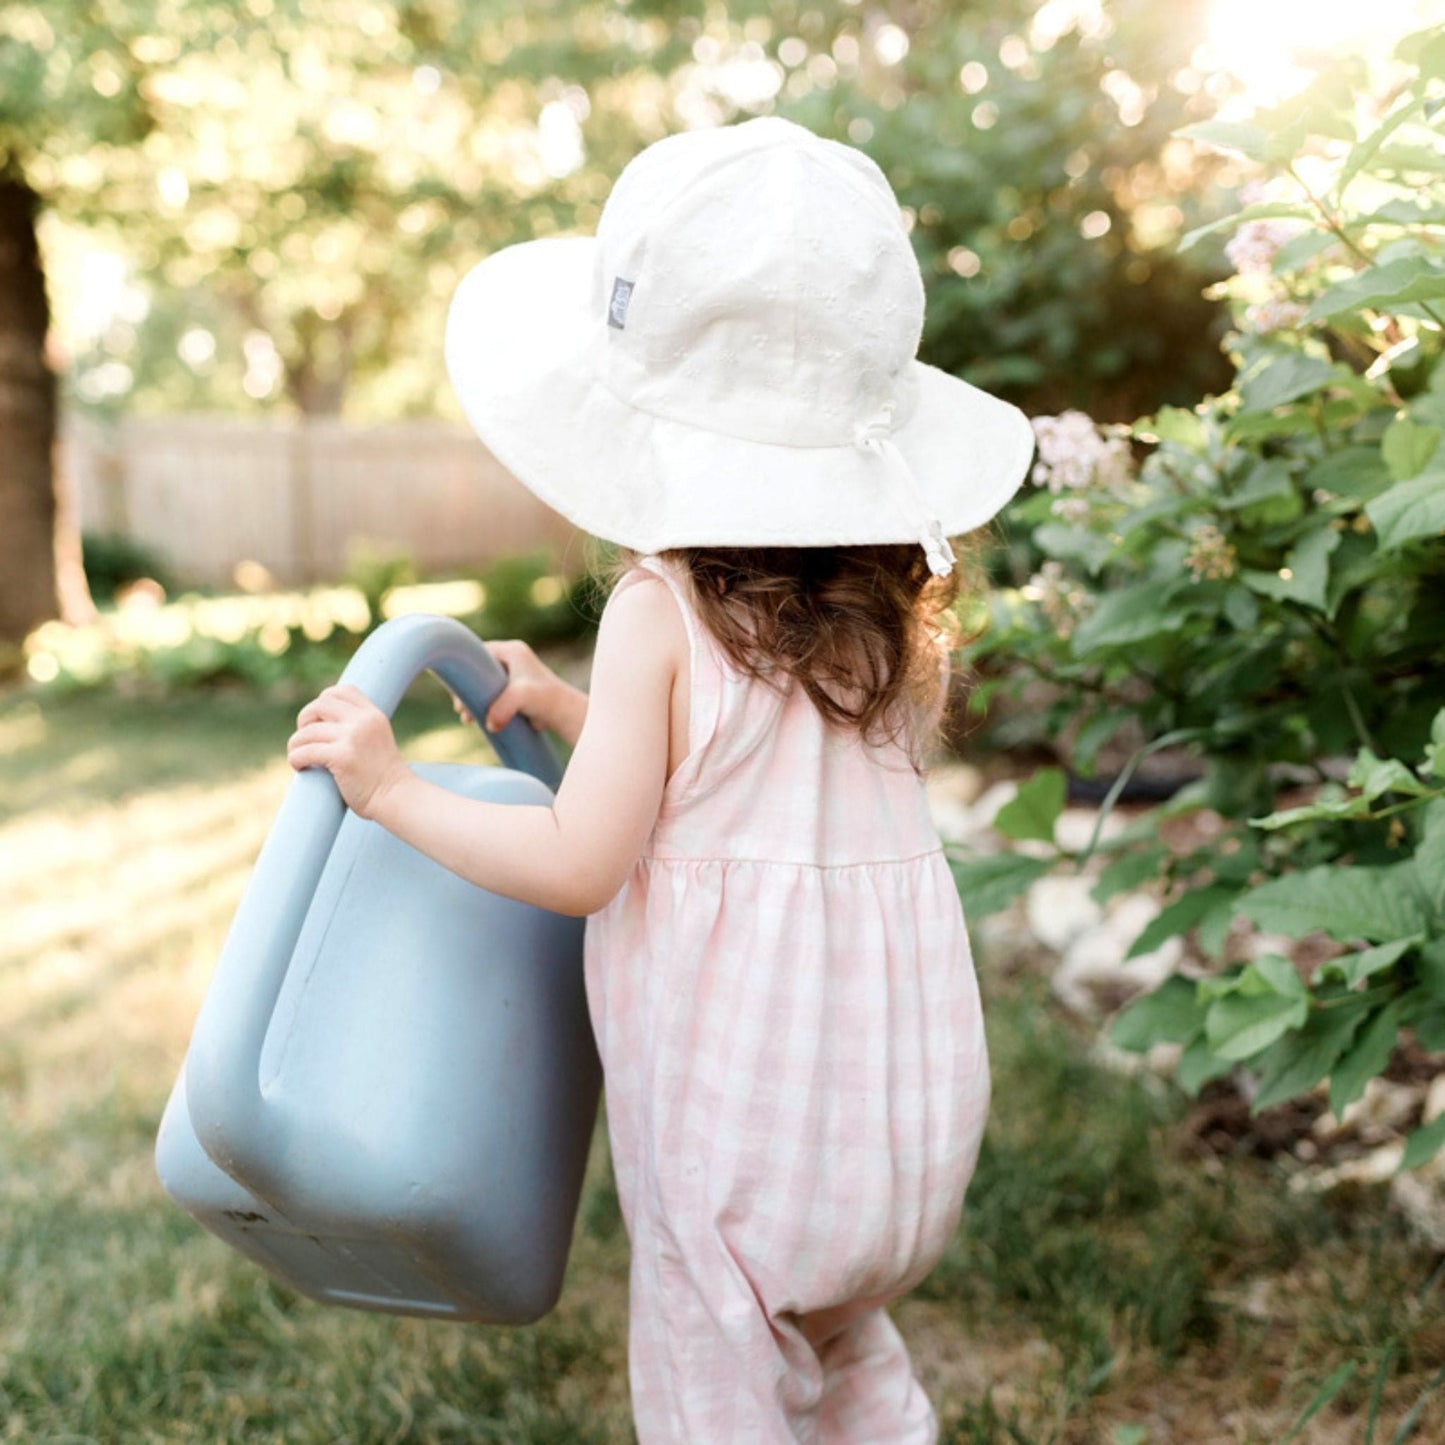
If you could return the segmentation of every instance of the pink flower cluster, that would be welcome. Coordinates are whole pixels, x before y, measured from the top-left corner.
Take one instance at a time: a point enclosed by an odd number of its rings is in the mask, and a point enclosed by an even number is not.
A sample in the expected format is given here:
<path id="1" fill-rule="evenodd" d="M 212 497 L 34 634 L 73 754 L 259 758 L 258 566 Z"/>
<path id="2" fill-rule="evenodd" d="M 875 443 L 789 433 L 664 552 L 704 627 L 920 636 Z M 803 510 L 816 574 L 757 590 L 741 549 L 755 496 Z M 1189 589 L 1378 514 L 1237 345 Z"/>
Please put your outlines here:
<path id="1" fill-rule="evenodd" d="M 1071 636 L 1080 619 L 1092 608 L 1093 600 L 1083 587 L 1068 576 L 1062 562 L 1051 559 L 1044 562 L 1040 571 L 1032 576 L 1024 589 L 1024 595 L 1037 604 L 1058 637 L 1066 639 Z"/>
<path id="2" fill-rule="evenodd" d="M 1260 335 L 1297 328 L 1307 314 L 1307 307 L 1302 303 L 1285 298 L 1273 297 L 1247 308 L 1244 314 L 1244 324 L 1252 331 Z"/>
<path id="3" fill-rule="evenodd" d="M 1106 436 L 1084 412 L 1068 410 L 1058 415 L 1033 418 L 1032 425 L 1037 443 L 1037 458 L 1031 473 L 1032 481 L 1056 494 L 1050 510 L 1069 521 L 1081 521 L 1088 515 L 1092 494 L 1118 492 L 1131 477 L 1131 458 L 1127 440 L 1120 435 Z"/>
<path id="4" fill-rule="evenodd" d="M 1241 224 L 1225 248 L 1227 258 L 1239 274 L 1268 273 L 1272 267 L 1279 248 L 1300 231 L 1300 224 L 1292 219 L 1252 219 Z"/>

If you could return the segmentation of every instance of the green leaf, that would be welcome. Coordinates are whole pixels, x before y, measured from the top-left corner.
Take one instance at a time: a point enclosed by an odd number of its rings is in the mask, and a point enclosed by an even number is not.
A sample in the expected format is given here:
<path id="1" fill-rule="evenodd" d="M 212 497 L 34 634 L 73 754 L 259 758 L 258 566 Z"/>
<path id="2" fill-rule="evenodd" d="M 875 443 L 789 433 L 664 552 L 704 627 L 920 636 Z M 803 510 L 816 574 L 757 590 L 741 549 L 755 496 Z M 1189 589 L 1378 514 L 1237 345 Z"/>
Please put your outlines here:
<path id="1" fill-rule="evenodd" d="M 1369 816 L 1371 811 L 1369 801 L 1362 796 L 1338 794 L 1318 797 L 1314 802 L 1248 820 L 1251 826 L 1267 830 L 1274 830 L 1305 821 L 1328 821 Z"/>
<path id="2" fill-rule="evenodd" d="M 1074 657 L 1084 657 L 1097 648 L 1126 645 L 1180 629 L 1188 612 L 1172 605 L 1181 588 L 1180 580 L 1171 578 L 1146 582 L 1104 593 L 1095 609 L 1075 628 L 1071 641 Z"/>
<path id="3" fill-rule="evenodd" d="M 1337 495 L 1363 501 L 1373 497 L 1391 485 L 1390 473 L 1377 446 L 1348 446 L 1328 456 L 1314 466 L 1306 475 L 1305 484 L 1311 491 L 1321 489 Z"/>
<path id="4" fill-rule="evenodd" d="M 1445 1006 L 1438 1005 L 1413 1018 L 1412 1028 L 1418 1043 L 1428 1052 L 1435 1053 L 1445 1051 Z"/>
<path id="5" fill-rule="evenodd" d="M 1416 967 L 1417 976 L 1422 989 L 1435 1000 L 1445 1002 L 1445 936 L 1428 939 L 1421 947 Z"/>
<path id="6" fill-rule="evenodd" d="M 1234 1066 L 1234 1061 L 1223 1058 L 1211 1050 L 1202 1033 L 1185 1048 L 1175 1072 L 1175 1078 L 1181 1088 L 1192 1096 L 1197 1095 L 1205 1082 L 1229 1073 Z"/>
<path id="7" fill-rule="evenodd" d="M 1356 757 L 1347 778 L 1347 784 L 1361 789 L 1366 799 L 1372 801 L 1388 791 L 1395 791 L 1416 797 L 1433 791 L 1418 779 L 1405 764 L 1394 758 L 1380 759 L 1368 748 L 1363 748 Z"/>
<path id="8" fill-rule="evenodd" d="M 1053 521 L 1034 528 L 1033 540 L 1044 553 L 1053 558 L 1077 560 L 1092 574 L 1096 574 L 1113 552 L 1114 544 L 1105 536 L 1081 526 L 1068 526 Z"/>
<path id="9" fill-rule="evenodd" d="M 1067 782 L 1064 772 L 1057 768 L 1041 768 L 1020 785 L 1014 797 L 999 810 L 993 821 L 993 828 L 1014 841 L 1034 839 L 1052 843 L 1056 821 L 1065 803 Z"/>
<path id="10" fill-rule="evenodd" d="M 1110 861 L 1100 872 L 1090 895 L 1093 900 L 1101 904 L 1121 892 L 1136 888 L 1156 877 L 1167 850 L 1161 845 L 1156 844 L 1140 850 L 1127 853 Z"/>
<path id="11" fill-rule="evenodd" d="M 1283 462 L 1273 460 L 1259 463 L 1251 470 L 1237 490 L 1223 496 L 1219 500 L 1219 505 L 1225 509 L 1236 510 L 1273 497 L 1293 495 L 1295 491 L 1288 468 Z"/>
<path id="12" fill-rule="evenodd" d="M 1226 594 L 1222 608 L 1224 616 L 1237 631 L 1251 634 L 1259 623 L 1259 604 L 1250 592 L 1240 587 L 1230 588 Z"/>
<path id="13" fill-rule="evenodd" d="M 1330 287 L 1315 300 L 1304 317 L 1305 324 L 1325 319 L 1345 311 L 1371 309 L 1389 312 L 1409 303 L 1445 298 L 1445 271 L 1431 263 L 1427 258 L 1417 255 L 1367 267 L 1355 275 Z"/>
<path id="14" fill-rule="evenodd" d="M 1403 1158 L 1398 1172 L 1416 1169 L 1433 1159 L 1445 1143 L 1445 1114 L 1441 1114 L 1432 1121 L 1413 1131 L 1406 1138 Z"/>
<path id="15" fill-rule="evenodd" d="M 966 916 L 972 920 L 1000 911 L 1052 867 L 1051 861 L 1010 853 L 961 860 L 953 859 L 950 863 Z"/>
<path id="16" fill-rule="evenodd" d="M 1435 26 L 1415 34 L 1422 40 L 1414 61 L 1418 66 L 1423 77 L 1437 80 L 1445 77 L 1445 33 Z M 1404 54 L 1405 46 L 1403 42 L 1399 53 Z M 1416 37 L 1407 37 L 1408 40 Z"/>
<path id="17" fill-rule="evenodd" d="M 1439 537 L 1445 530 L 1445 471 L 1435 471 L 1400 482 L 1366 503 L 1365 510 L 1378 535 L 1380 548 L 1388 550 L 1420 537 Z"/>
<path id="18" fill-rule="evenodd" d="M 1268 412 L 1283 404 L 1319 390 L 1333 378 L 1334 366 L 1322 358 L 1291 352 L 1272 356 L 1243 375 L 1240 380 L 1240 410 L 1245 413 Z"/>
<path id="19" fill-rule="evenodd" d="M 1238 152 L 1253 160 L 1266 160 L 1270 138 L 1269 133 L 1262 127 L 1245 122 L 1231 122 L 1214 120 L 1187 126 L 1176 132 L 1179 137 L 1217 148 Z"/>
<path id="20" fill-rule="evenodd" d="M 1204 1011 L 1198 999 L 1195 985 L 1191 980 L 1175 975 L 1166 979 L 1153 991 L 1130 1002 L 1116 1016 L 1108 1030 L 1108 1039 L 1119 1048 L 1143 1053 L 1158 1042 L 1186 1043 L 1198 1033 L 1203 1023 Z"/>
<path id="21" fill-rule="evenodd" d="M 1311 213 L 1300 204 L 1285 202 L 1262 202 L 1244 208 L 1238 212 L 1215 220 L 1191 230 L 1178 243 L 1176 249 L 1181 253 L 1188 250 L 1206 237 L 1225 229 L 1235 229 L 1249 221 L 1263 219 L 1286 218 L 1308 219 Z"/>
<path id="22" fill-rule="evenodd" d="M 1357 952 L 1341 955 L 1323 962 L 1315 971 L 1314 981 L 1318 982 L 1334 978 L 1352 988 L 1364 980 L 1389 967 L 1412 948 L 1424 941 L 1424 934 L 1417 934 Z"/>
<path id="23" fill-rule="evenodd" d="M 1221 958 L 1227 941 L 1234 915 L 1234 900 L 1242 889 L 1238 884 L 1228 888 L 1195 924 L 1195 937 L 1198 948 L 1207 956 L 1217 960 Z"/>
<path id="24" fill-rule="evenodd" d="M 1287 558 L 1287 565 L 1292 572 L 1296 599 L 1318 610 L 1324 610 L 1326 589 L 1328 578 L 1328 557 L 1340 544 L 1340 533 L 1329 527 L 1323 527 L 1308 533 L 1292 548 Z"/>
<path id="25" fill-rule="evenodd" d="M 1324 612 L 1329 575 L 1327 558 L 1340 545 L 1340 534 L 1327 525 L 1306 533 L 1287 554 L 1284 566 L 1277 573 L 1252 569 L 1243 570 L 1239 577 L 1251 590 L 1278 600 L 1293 601 Z"/>
<path id="26" fill-rule="evenodd" d="M 1384 146 L 1379 154 L 1379 164 L 1374 168 L 1377 174 L 1392 174 L 1396 181 L 1418 184 L 1423 176 L 1434 177 L 1445 173 L 1445 153 L 1435 146 L 1398 143 L 1392 143 Z"/>
<path id="27" fill-rule="evenodd" d="M 1259 992 L 1253 985 L 1255 978 L 1263 983 L 1268 990 L 1289 997 L 1309 1000 L 1309 990 L 1289 959 L 1277 953 L 1264 953 L 1253 960 L 1244 972 L 1242 982 L 1245 992 Z"/>
<path id="28" fill-rule="evenodd" d="M 1441 433 L 1438 426 L 1424 425 L 1408 416 L 1400 416 L 1391 422 L 1381 439 L 1381 453 L 1393 481 L 1400 482 L 1417 476 L 1424 468 L 1437 449 Z"/>
<path id="29" fill-rule="evenodd" d="M 1194 411 L 1176 407 L 1166 406 L 1153 416 L 1140 419 L 1131 429 L 1131 434 L 1140 440 L 1149 443 L 1170 442 L 1192 452 L 1200 450 L 1204 443 L 1203 422 Z M 1213 223 L 1214 228 L 1228 224 L 1243 217 L 1234 217 Z M 1180 247 L 1187 246 L 1188 238 Z"/>
<path id="30" fill-rule="evenodd" d="M 1430 740 L 1426 748 L 1422 764 L 1422 770 L 1437 778 L 1445 778 L 1445 709 L 1441 709 L 1435 716 L 1432 722 Z"/>
<path id="31" fill-rule="evenodd" d="M 1316 418 L 1307 408 L 1279 408 L 1269 412 L 1252 412 L 1237 411 L 1226 423 L 1226 441 L 1249 448 L 1261 446 L 1276 440 L 1317 434 Z"/>
<path id="32" fill-rule="evenodd" d="M 1167 905 L 1144 928 L 1134 940 L 1124 958 L 1129 959 L 1152 952 L 1168 939 L 1188 930 L 1222 901 L 1232 899 L 1239 890 L 1232 887 L 1216 883 L 1192 890 Z"/>
<path id="33" fill-rule="evenodd" d="M 1075 734 L 1071 751 L 1073 764 L 1076 770 L 1087 774 L 1092 770 L 1099 748 L 1112 737 L 1125 722 L 1134 714 L 1125 708 L 1101 708 L 1090 715 L 1078 728 Z"/>
<path id="34" fill-rule="evenodd" d="M 1382 1072 L 1388 1063 L 1397 1039 L 1402 1002 L 1395 1000 L 1385 1006 L 1371 1020 L 1331 1072 L 1329 1089 L 1330 1107 L 1336 1118 L 1341 1117 L 1346 1107 L 1360 1097 L 1368 1080 Z"/>
<path id="35" fill-rule="evenodd" d="M 1296 1033 L 1280 1040 L 1261 1063 L 1262 1069 L 1258 1091 L 1251 1103 L 1250 1112 L 1255 1114 L 1271 1105 L 1304 1093 L 1326 1076 L 1349 1045 L 1368 1012 L 1368 1004 L 1362 1002 L 1353 1008 L 1316 1008 Z"/>
<path id="36" fill-rule="evenodd" d="M 1337 237 L 1330 231 L 1315 227 L 1284 240 L 1277 248 L 1271 268 L 1275 275 L 1285 276 L 1299 270 L 1315 257 L 1337 243 Z"/>
<path id="37" fill-rule="evenodd" d="M 1182 495 L 1166 495 L 1154 499 L 1144 505 L 1132 508 L 1115 523 L 1116 529 L 1123 538 L 1137 530 L 1150 527 L 1155 522 L 1169 519 L 1191 507 L 1193 499 Z"/>
<path id="38" fill-rule="evenodd" d="M 1415 876 L 1417 890 L 1429 911 L 1437 915 L 1445 915 L 1445 798 L 1437 797 L 1423 809 L 1421 834 L 1410 864 Z"/>
<path id="39" fill-rule="evenodd" d="M 1424 196 L 1417 198 L 1399 198 L 1386 202 L 1374 210 L 1357 217 L 1357 223 L 1362 225 L 1387 224 L 1412 228 L 1428 225 L 1445 223 L 1445 206 L 1432 202 L 1429 197 Z"/>
<path id="40" fill-rule="evenodd" d="M 1384 867 L 1324 865 L 1276 878 L 1243 895 L 1237 910 L 1264 930 L 1299 937 L 1320 929 L 1340 942 L 1387 942 L 1424 931 L 1427 925 L 1424 906 L 1415 888 L 1409 863 Z"/>
<path id="41" fill-rule="evenodd" d="M 1206 1015 L 1205 1032 L 1210 1047 L 1219 1057 L 1236 1061 L 1248 1058 L 1264 1049 L 1290 1030 L 1298 1028 L 1306 1021 L 1309 1008 L 1308 999 L 1287 996 L 1273 991 L 1259 994 L 1232 993 L 1212 1003 Z"/>
<path id="42" fill-rule="evenodd" d="M 1424 108 L 1425 101 L 1423 96 L 1407 96 L 1406 100 L 1387 116 L 1373 132 L 1351 148 L 1335 184 L 1335 202 L 1337 206 L 1345 190 L 1356 176 L 1368 167 L 1387 139 L 1403 124 Z"/>

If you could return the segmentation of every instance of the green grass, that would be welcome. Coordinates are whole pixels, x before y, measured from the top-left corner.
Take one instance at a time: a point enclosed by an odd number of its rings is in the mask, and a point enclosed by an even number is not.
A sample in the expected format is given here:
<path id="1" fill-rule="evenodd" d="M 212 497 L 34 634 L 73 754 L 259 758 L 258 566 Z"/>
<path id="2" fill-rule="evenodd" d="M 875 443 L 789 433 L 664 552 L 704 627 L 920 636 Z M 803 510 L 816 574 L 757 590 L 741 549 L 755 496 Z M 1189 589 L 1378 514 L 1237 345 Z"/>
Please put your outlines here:
<path id="1" fill-rule="evenodd" d="M 150 1165 L 154 1131 L 232 909 L 289 776 L 281 753 L 297 705 L 219 691 L 167 699 L 14 696 L 0 702 L 0 1296 L 0 1441 L 605 1442 L 630 1440 L 625 1379 L 626 1247 L 600 1129 L 561 1305 L 542 1325 L 508 1332 L 326 1310 L 296 1296 L 205 1234 L 164 1198 Z M 1422 1399 L 1411 1439 L 1445 1437 L 1444 1396 L 1427 1394 L 1445 1364 L 1438 1260 L 1404 1235 L 1377 1191 L 1338 1207 L 1289 1189 L 1270 1165 L 1196 1158 L 1183 1144 L 1182 1105 L 1161 1090 L 1099 1070 L 1027 965 L 981 958 L 995 1085 L 993 1116 L 959 1236 L 928 1282 L 895 1312 L 952 1443 L 1280 1441 L 1333 1378 L 1349 1377 L 1294 1438 L 1317 1443 L 1364 1440 L 1372 1412 L 1381 1445 Z M 484 760 L 484 749 L 434 690 L 405 704 L 397 728 L 411 757 Z"/>

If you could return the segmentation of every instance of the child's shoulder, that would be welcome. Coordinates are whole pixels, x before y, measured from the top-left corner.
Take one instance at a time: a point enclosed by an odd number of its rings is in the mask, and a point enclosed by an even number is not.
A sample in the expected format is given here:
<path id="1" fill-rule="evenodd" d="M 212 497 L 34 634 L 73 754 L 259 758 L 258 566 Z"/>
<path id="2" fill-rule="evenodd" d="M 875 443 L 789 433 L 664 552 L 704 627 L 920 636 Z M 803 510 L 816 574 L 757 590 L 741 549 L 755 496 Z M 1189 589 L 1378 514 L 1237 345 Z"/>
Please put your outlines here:
<path id="1" fill-rule="evenodd" d="M 649 654 L 661 651 L 685 657 L 688 647 L 688 630 L 681 603 L 672 586 L 654 569 L 639 564 L 621 578 L 609 597 L 602 615 L 600 643 L 603 636 Z"/>

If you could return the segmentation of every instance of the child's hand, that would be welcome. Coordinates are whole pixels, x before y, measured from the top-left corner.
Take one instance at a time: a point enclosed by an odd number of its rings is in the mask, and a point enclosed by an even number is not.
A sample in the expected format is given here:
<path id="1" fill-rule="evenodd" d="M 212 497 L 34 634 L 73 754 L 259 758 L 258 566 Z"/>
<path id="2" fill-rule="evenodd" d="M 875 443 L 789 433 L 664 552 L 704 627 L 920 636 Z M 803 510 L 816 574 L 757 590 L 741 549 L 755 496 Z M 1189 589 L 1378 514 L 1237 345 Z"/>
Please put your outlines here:
<path id="1" fill-rule="evenodd" d="M 485 728 L 496 733 L 521 713 L 535 728 L 556 732 L 574 745 L 586 708 L 586 696 L 564 682 L 538 659 L 530 646 L 522 641 L 488 642 L 488 649 L 508 674 L 507 684 L 493 701 L 485 718 Z M 462 703 L 454 697 L 454 706 L 462 722 L 470 723 L 475 720 Z"/>
<path id="2" fill-rule="evenodd" d="M 409 772 L 396 746 L 389 719 L 355 686 L 341 685 L 328 688 L 298 713 L 297 729 L 287 743 L 288 762 L 296 770 L 319 766 L 329 770 L 349 808 L 363 817 L 373 817 L 381 799 L 390 787 Z"/>

